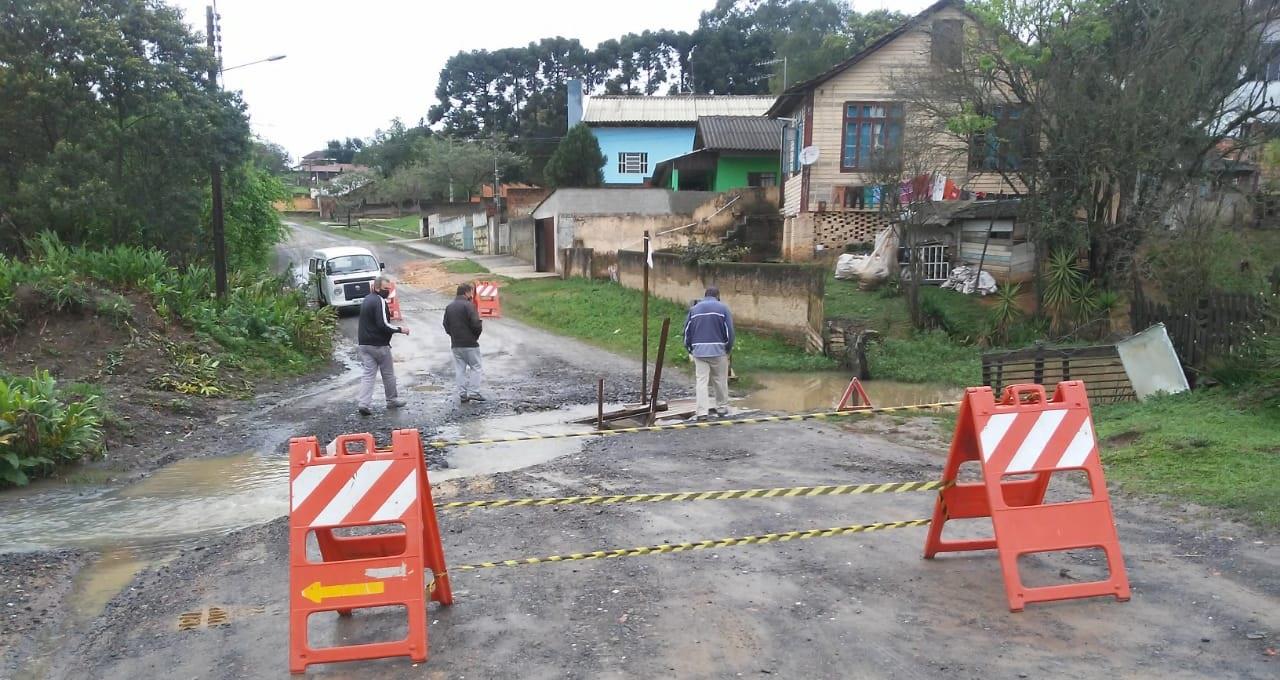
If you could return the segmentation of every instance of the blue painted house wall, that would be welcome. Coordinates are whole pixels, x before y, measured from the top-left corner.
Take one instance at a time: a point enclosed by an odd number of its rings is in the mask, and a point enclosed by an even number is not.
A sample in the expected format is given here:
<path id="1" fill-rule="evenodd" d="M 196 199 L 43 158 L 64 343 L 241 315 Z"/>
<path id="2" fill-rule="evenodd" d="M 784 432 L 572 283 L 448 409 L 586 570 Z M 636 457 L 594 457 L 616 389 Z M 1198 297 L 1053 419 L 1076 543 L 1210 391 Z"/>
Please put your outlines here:
<path id="1" fill-rule="evenodd" d="M 606 159 L 604 167 L 604 183 L 614 185 L 639 185 L 652 174 L 657 163 L 692 151 L 695 127 L 593 127 L 592 130 Z M 643 173 L 619 174 L 619 154 L 625 152 L 643 152 L 648 154 L 647 171 Z"/>

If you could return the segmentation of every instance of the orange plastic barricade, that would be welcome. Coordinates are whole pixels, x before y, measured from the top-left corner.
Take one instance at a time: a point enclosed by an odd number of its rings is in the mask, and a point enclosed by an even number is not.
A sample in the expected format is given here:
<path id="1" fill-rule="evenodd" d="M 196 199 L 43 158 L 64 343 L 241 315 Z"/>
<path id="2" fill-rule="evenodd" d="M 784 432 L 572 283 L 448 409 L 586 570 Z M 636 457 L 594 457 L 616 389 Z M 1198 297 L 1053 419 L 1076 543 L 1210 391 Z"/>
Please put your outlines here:
<path id="1" fill-rule="evenodd" d="M 863 410 L 873 408 L 871 400 L 862 386 L 858 378 L 854 377 L 844 392 L 836 407 L 836 411 L 842 411 Z"/>
<path id="2" fill-rule="evenodd" d="M 290 672 L 301 673 L 313 664 L 407 656 L 418 663 L 427 660 L 426 594 L 443 606 L 453 603 L 420 437 L 417 430 L 393 431 L 391 450 L 378 450 L 369 433 L 341 435 L 331 444 L 329 452 L 322 451 L 315 436 L 290 440 Z M 308 619 L 313 613 L 335 611 L 346 617 L 355 609 L 403 605 L 408 616 L 408 633 L 404 640 L 314 648 L 308 640 Z M 335 529 L 401 524 L 404 531 L 337 536 Z M 319 559 L 307 553 L 308 535 L 314 533 Z M 425 576 L 428 569 L 435 576 L 428 587 Z"/>
<path id="3" fill-rule="evenodd" d="M 499 293 L 499 287 L 496 282 L 484 281 L 476 281 L 475 286 L 475 300 L 480 318 L 501 318 L 501 311 Z"/>
<path id="4" fill-rule="evenodd" d="M 1079 381 L 1060 382 L 1050 402 L 1042 385 L 1009 386 L 998 403 L 989 387 L 969 388 L 964 396 L 942 481 L 953 484 L 940 492 L 926 541 L 925 559 L 942 552 L 997 549 L 1010 611 L 1022 611 L 1026 603 L 1109 595 L 1125 602 L 1131 595 L 1101 465 L 1085 385 Z M 1105 580 L 1029 588 L 1020 579 L 1017 561 L 1024 554 L 1100 547 L 1105 552 L 1110 574 Z M 1045 504 L 1045 496 L 1052 473 L 1067 470 L 1082 470 L 1088 475 L 1088 499 Z M 943 526 L 949 519 L 991 517 L 994 535 L 991 539 L 942 541 Z M 956 482 L 961 463 L 981 461 L 982 482 Z M 1022 479 L 1005 479 L 1012 474 Z"/>
<path id="5" fill-rule="evenodd" d="M 403 319 L 395 285 L 393 282 L 386 282 L 390 292 L 387 299 L 388 311 L 391 320 L 401 320 Z"/>

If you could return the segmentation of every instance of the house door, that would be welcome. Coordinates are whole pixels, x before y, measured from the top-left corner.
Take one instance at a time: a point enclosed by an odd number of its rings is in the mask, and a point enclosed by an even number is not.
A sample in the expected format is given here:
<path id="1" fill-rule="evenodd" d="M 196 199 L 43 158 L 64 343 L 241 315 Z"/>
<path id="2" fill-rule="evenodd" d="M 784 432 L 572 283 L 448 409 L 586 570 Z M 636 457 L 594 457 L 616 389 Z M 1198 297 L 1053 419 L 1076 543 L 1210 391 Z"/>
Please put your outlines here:
<path id="1" fill-rule="evenodd" d="M 555 268 L 555 243 L 554 218 L 544 218 L 536 220 L 535 235 L 535 269 L 539 272 L 553 272 Z"/>

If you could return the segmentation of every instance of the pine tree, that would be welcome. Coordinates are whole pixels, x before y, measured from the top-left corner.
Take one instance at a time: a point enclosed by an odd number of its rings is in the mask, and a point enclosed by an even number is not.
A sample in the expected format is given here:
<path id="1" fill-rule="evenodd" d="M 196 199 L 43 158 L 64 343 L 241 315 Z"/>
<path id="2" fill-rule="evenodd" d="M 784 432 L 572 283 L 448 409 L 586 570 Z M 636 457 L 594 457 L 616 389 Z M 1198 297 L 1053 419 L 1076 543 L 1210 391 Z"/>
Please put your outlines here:
<path id="1" fill-rule="evenodd" d="M 568 132 L 548 161 L 544 173 L 547 184 L 552 187 L 599 187 L 603 182 L 603 166 L 606 160 L 593 133 L 585 124 L 578 124 Z"/>

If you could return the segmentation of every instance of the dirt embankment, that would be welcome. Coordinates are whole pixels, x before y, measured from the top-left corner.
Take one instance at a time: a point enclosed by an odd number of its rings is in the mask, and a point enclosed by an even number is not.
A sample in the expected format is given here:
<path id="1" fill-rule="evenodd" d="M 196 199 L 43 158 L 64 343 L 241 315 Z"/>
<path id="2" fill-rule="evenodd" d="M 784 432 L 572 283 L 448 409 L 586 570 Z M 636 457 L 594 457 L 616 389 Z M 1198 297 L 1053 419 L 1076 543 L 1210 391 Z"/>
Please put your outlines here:
<path id="1" fill-rule="evenodd" d="M 95 302 L 66 311 L 53 311 L 49 300 L 33 288 L 23 287 L 16 291 L 15 304 L 21 322 L 16 331 L 0 335 L 0 373 L 30 377 L 35 371 L 48 371 L 61 389 L 76 395 L 99 393 L 104 417 L 104 456 L 92 464 L 94 470 L 112 475 L 149 471 L 171 460 L 168 450 L 190 437 L 200 426 L 214 422 L 220 416 L 249 407 L 240 397 L 251 396 L 249 378 L 243 371 L 224 362 L 217 367 L 217 395 L 186 394 L 161 387 L 167 378 L 183 379 L 180 364 L 185 358 L 216 357 L 218 348 L 175 321 L 161 318 L 146 300 L 126 298 L 127 307 L 105 312 Z M 280 387 L 255 381 L 254 387 L 261 391 Z M 59 475 L 75 475 L 76 468 L 60 469 Z"/>

